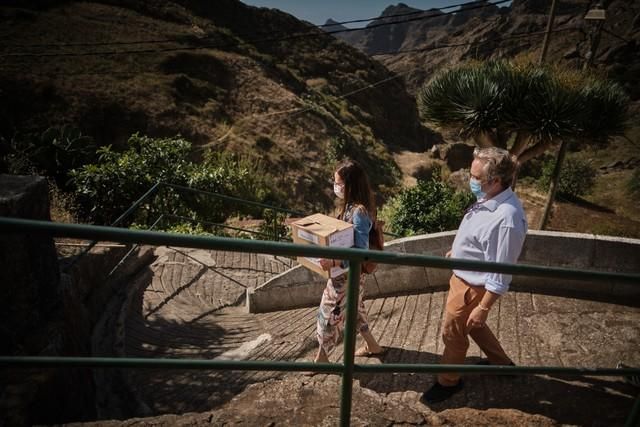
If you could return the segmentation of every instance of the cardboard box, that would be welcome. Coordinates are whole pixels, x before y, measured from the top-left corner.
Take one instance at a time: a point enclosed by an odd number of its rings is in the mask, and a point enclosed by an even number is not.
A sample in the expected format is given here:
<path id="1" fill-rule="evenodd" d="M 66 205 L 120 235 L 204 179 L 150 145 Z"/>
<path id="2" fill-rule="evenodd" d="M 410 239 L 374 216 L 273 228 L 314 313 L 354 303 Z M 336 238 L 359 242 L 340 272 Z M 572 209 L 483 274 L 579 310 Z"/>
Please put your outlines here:
<path id="1" fill-rule="evenodd" d="M 354 246 L 354 233 L 352 224 L 348 223 L 344 221 L 321 214 L 314 214 L 291 223 L 292 235 L 294 243 L 301 244 L 311 244 L 320 246 L 335 247 L 343 247 L 348 248 Z M 319 258 L 302 257 L 298 257 L 297 260 L 300 264 L 326 278 L 339 276 L 348 270 L 340 267 L 334 267 L 329 272 L 322 269 L 319 262 Z"/>

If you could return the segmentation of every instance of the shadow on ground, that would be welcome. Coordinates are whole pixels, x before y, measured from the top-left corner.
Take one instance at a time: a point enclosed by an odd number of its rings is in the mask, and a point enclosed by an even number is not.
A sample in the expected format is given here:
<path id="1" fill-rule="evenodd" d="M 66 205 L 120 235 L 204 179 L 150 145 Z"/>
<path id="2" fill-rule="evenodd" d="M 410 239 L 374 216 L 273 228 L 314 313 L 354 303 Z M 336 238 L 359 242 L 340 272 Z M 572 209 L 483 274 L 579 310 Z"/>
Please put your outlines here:
<path id="1" fill-rule="evenodd" d="M 430 409 L 436 412 L 460 408 L 469 408 L 483 410 L 492 408 L 515 409 L 531 414 L 539 414 L 550 418 L 562 424 L 604 426 L 622 425 L 631 412 L 638 390 L 616 377 L 590 377 L 534 375 L 505 376 L 501 375 L 466 375 L 464 389 L 447 401 L 431 405 Z M 421 393 L 430 387 L 434 381 L 434 375 L 407 373 L 385 373 L 381 374 L 355 374 L 361 386 L 382 394 L 410 391 Z M 433 364 L 439 362 L 440 356 L 432 353 L 389 347 L 381 363 L 410 363 Z M 466 363 L 472 364 L 480 360 L 479 358 L 468 358 Z"/>

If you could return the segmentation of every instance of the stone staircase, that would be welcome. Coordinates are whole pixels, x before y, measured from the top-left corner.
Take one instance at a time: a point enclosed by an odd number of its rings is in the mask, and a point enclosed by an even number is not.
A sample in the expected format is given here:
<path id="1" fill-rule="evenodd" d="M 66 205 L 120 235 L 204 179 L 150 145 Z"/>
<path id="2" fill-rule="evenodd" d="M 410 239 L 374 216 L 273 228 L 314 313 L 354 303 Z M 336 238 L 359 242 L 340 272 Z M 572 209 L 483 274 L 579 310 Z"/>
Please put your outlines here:
<path id="1" fill-rule="evenodd" d="M 156 260 L 126 307 L 123 355 L 133 357 L 294 361 L 311 361 L 316 350 L 315 331 L 316 307 L 249 315 L 242 305 L 246 289 L 257 285 L 295 265 L 293 260 L 265 255 L 169 248 L 156 248 Z M 353 411 L 365 424 L 382 425 L 403 424 L 401 413 L 409 424 L 436 423 L 440 420 L 465 419 L 460 411 L 495 420 L 484 425 L 514 422 L 516 415 L 531 425 L 579 424 L 620 425 L 630 411 L 638 391 L 617 377 L 522 376 L 518 377 L 469 376 L 464 390 L 449 401 L 429 408 L 418 402 L 421 392 L 432 384 L 432 376 L 417 374 L 356 375 L 354 398 L 378 402 L 397 415 L 385 417 Z M 209 425 L 234 421 L 267 426 L 270 412 L 278 426 L 277 413 L 314 425 L 336 420 L 339 413 L 339 376 L 319 374 L 310 378 L 299 373 L 138 369 L 126 371 L 128 384 L 145 409 L 139 416 L 160 416 L 164 414 L 209 413 Z M 490 313 L 489 324 L 517 365 L 613 367 L 619 359 L 633 365 L 640 365 L 640 308 L 634 307 L 523 292 L 509 292 Z M 388 350 L 383 358 L 356 358 L 357 363 L 437 363 L 442 350 L 440 331 L 446 291 L 372 299 L 365 302 L 373 333 Z M 313 407 L 314 393 L 321 399 L 334 398 L 312 422 L 301 415 L 305 406 Z M 473 342 L 468 357 L 470 363 L 483 357 Z M 160 418 L 148 422 L 156 425 L 172 425 L 174 418 Z M 343 351 L 340 345 L 331 356 L 332 361 L 342 360 Z M 292 394 L 291 390 L 309 394 L 308 399 Z"/>

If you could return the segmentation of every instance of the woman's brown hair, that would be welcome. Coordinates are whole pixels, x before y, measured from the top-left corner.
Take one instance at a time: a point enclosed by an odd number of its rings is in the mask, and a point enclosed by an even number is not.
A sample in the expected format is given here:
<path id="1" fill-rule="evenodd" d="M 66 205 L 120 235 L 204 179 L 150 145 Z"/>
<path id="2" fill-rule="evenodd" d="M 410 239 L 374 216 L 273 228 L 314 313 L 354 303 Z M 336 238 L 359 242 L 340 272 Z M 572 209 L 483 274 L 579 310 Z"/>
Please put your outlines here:
<path id="1" fill-rule="evenodd" d="M 356 206 L 362 206 L 367 212 L 370 218 L 376 219 L 376 209 L 374 196 L 370 184 L 368 176 L 365 171 L 357 161 L 347 159 L 339 163 L 336 168 L 336 172 L 342 179 L 344 183 L 344 197 L 342 205 L 340 208 L 339 218 L 343 216 L 348 202 Z"/>

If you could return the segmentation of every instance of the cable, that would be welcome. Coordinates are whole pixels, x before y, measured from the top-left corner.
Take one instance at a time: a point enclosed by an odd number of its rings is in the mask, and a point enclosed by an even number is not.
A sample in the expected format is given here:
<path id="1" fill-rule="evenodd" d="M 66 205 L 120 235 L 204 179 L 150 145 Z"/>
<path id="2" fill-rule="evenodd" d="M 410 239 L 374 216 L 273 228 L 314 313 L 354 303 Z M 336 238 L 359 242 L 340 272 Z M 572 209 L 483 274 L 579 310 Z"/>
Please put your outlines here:
<path id="1" fill-rule="evenodd" d="M 360 19 L 351 20 L 339 22 L 335 22 L 332 24 L 325 24 L 316 26 L 319 28 L 329 27 L 353 23 L 359 23 L 391 18 L 415 15 L 438 11 L 471 5 L 476 5 L 483 4 L 479 1 L 475 0 L 468 2 L 462 3 L 441 7 L 432 8 L 428 10 L 422 10 L 397 14 L 393 14 L 384 16 L 379 16 L 374 18 Z M 438 17 L 448 15 L 448 14 L 442 14 L 431 16 L 434 17 Z M 505 2 L 501 1 L 496 3 L 491 3 L 494 5 L 503 3 Z M 466 11 L 471 9 L 465 9 Z M 460 12 L 459 10 L 454 12 Z"/>
<path id="2" fill-rule="evenodd" d="M 627 135 L 623 135 L 621 136 L 634 146 L 639 149 L 640 149 L 640 144 L 635 141 L 631 140 Z"/>
<path id="3" fill-rule="evenodd" d="M 445 48 L 452 48 L 456 47 L 469 46 L 497 41 L 502 41 L 526 37 L 544 35 L 547 31 L 540 31 L 536 32 L 517 33 L 507 37 L 486 40 L 481 42 L 469 42 L 454 44 L 449 44 L 432 46 L 421 48 L 416 48 L 383 53 L 375 53 L 370 56 L 394 55 L 408 53 L 420 52 L 437 50 Z M 567 27 L 567 28 L 552 30 L 553 33 L 558 32 L 577 30 L 579 27 Z"/>
<path id="4" fill-rule="evenodd" d="M 3 47 L 16 48 L 36 48 L 75 47 L 120 46 L 145 44 L 180 43 L 193 36 L 184 36 L 183 38 L 151 39 L 151 40 L 112 42 L 92 42 L 36 44 L 27 45 L 23 44 L 7 45 L 3 45 Z M 319 29 L 343 24 L 367 22 L 398 17 L 409 16 L 428 13 L 435 9 L 431 9 L 377 17 L 352 20 L 313 26 Z M 443 10 L 471 5 L 474 6 L 464 9 L 464 11 L 478 9 L 508 2 L 513 0 L 500 0 L 494 3 L 479 3 L 478 0 L 437 8 L 435 10 Z M 350 29 L 331 31 L 324 31 L 320 34 L 331 34 L 349 31 L 365 30 L 371 27 L 363 27 L 365 28 Z M 243 38 L 258 35 L 264 35 L 273 34 L 273 32 L 259 32 L 250 34 L 241 34 L 236 36 Z M 427 19 L 440 17 L 461 11 L 454 11 L 435 15 L 428 15 L 418 19 Z M 375 24 L 377 26 L 399 24 L 411 21 L 395 21 L 397 22 Z M 197 39 L 200 40 L 205 40 L 213 38 L 211 35 Z M 318 34 L 314 32 L 313 35 Z"/>
<path id="5" fill-rule="evenodd" d="M 370 56 L 393 55 L 416 52 L 420 52 L 444 49 L 448 48 L 480 45 L 495 42 L 499 42 L 531 36 L 538 36 L 544 34 L 546 31 L 539 31 L 535 32 L 519 33 L 510 36 L 494 38 L 473 42 L 468 42 L 453 44 L 448 44 L 432 46 L 421 48 L 410 49 L 399 51 L 383 53 L 377 53 Z M 25 74 L 39 76 L 52 76 L 56 75 L 63 76 L 83 75 L 122 74 L 134 74 L 138 73 L 136 70 L 131 72 L 88 72 L 66 73 L 31 73 L 27 72 L 22 74 Z M 574 30 L 578 30 L 580 27 L 568 27 L 559 29 L 552 30 L 552 32 L 561 32 Z M 139 70 L 139 73 L 144 73 L 150 71 L 147 69 Z"/>
<path id="6" fill-rule="evenodd" d="M 401 21 L 376 23 L 363 28 L 349 29 L 344 29 L 332 31 L 320 31 L 308 32 L 267 39 L 242 41 L 237 43 L 230 43 L 221 45 L 211 44 L 204 44 L 200 46 L 187 46 L 171 48 L 147 49 L 137 50 L 115 51 L 75 52 L 63 53 L 16 53 L 0 54 L 0 57 L 67 57 L 90 56 L 101 56 L 162 53 L 178 51 L 185 51 L 207 49 L 226 49 L 239 46 L 245 44 L 259 44 L 284 41 L 310 37 L 320 37 L 340 33 L 368 30 L 379 27 L 399 24 L 421 20 L 435 18 L 455 13 L 457 12 L 453 11 L 437 15 L 431 15 L 413 18 Z M 512 0 L 500 0 L 493 3 L 483 3 L 477 6 L 466 8 L 465 11 L 473 10 L 492 6 L 510 1 Z"/>
<path id="7" fill-rule="evenodd" d="M 316 104 L 310 107 L 284 110 L 280 111 L 262 114 L 247 116 L 239 118 L 235 123 L 238 124 L 250 119 L 260 118 L 266 116 L 289 113 L 288 118 L 310 111 L 317 109 L 318 107 L 322 107 L 336 101 L 332 100 Z M 422 64 L 410 69 L 393 75 L 389 77 L 367 85 L 363 87 L 344 94 L 334 99 L 339 100 L 360 92 L 373 88 L 389 81 L 394 80 L 422 68 Z M 231 128 L 226 134 L 216 140 L 215 142 L 221 142 L 232 132 Z M 214 144 L 212 143 L 208 144 L 204 144 L 198 148 L 200 149 L 205 149 Z M 284 118 L 270 127 L 274 128 L 276 127 L 285 120 Z M 485 41 L 478 44 L 495 41 L 496 39 Z"/>

